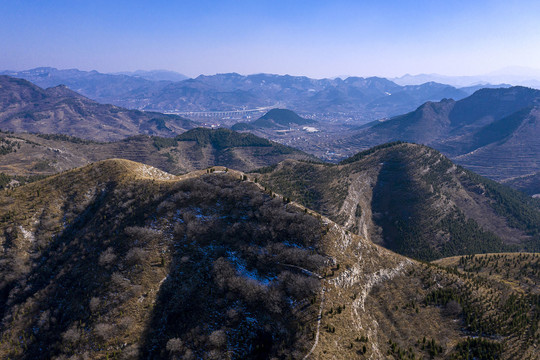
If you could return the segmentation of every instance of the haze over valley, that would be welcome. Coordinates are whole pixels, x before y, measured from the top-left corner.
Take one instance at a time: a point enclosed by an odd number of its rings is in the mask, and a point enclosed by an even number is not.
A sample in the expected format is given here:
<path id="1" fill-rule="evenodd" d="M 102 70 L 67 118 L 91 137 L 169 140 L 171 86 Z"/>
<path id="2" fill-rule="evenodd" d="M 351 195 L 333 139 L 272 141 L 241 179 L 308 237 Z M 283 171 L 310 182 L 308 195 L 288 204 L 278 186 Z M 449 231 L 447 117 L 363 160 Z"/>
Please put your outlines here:
<path id="1" fill-rule="evenodd" d="M 0 358 L 30 360 L 210 359 L 537 360 L 540 337 L 540 83 L 537 2 L 439 2 L 415 0 L 396 2 L 249 1 L 139 2 L 12 2 L 4 4 L 5 21 L 0 22 L 0 167 Z"/>

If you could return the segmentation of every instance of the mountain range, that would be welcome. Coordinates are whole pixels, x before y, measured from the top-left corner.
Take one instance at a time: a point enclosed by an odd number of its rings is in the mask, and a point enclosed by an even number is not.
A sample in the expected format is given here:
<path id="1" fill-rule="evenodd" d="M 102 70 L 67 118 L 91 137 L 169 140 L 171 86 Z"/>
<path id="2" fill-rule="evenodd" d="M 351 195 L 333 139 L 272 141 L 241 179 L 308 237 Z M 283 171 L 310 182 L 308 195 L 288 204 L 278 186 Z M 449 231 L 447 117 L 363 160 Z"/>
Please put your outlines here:
<path id="1" fill-rule="evenodd" d="M 415 85 L 433 81 L 447 84 L 461 88 L 481 86 L 487 87 L 491 84 L 508 84 L 539 88 L 540 86 L 540 70 L 522 67 L 508 67 L 482 75 L 470 76 L 448 76 L 437 74 L 423 74 L 413 75 L 407 74 L 400 77 L 389 79 L 401 85 Z"/>
<path id="2" fill-rule="evenodd" d="M 127 75 L 117 74 L 102 74 L 95 71 L 61 70 L 50 68 L 39 68 L 19 72 L 5 71 L 0 74 L 23 78 L 41 87 L 54 87 L 62 84 L 83 95 L 101 103 L 108 103 L 132 109 L 172 112 L 240 110 L 276 105 L 304 113 L 320 113 L 333 114 L 352 113 L 357 121 L 363 122 L 400 114 L 406 112 L 427 101 L 437 101 L 443 98 L 459 99 L 466 97 L 469 93 L 447 85 L 432 82 L 420 85 L 402 86 L 383 78 L 371 77 L 372 78 L 350 77 L 346 79 L 313 79 L 305 77 L 285 75 L 259 74 L 245 76 L 233 73 L 208 76 L 202 75 L 195 78 L 181 81 L 159 81 L 147 80 L 156 76 L 143 76 L 136 73 Z"/>
<path id="3" fill-rule="evenodd" d="M 441 151 L 459 164 L 480 174 L 496 180 L 501 180 L 530 175 L 540 170 L 540 146 L 536 140 L 540 135 L 538 131 L 540 90 L 520 87 L 482 89 L 461 100 L 445 99 L 438 102 L 427 102 L 412 112 L 383 121 L 375 121 L 354 130 L 342 128 L 340 134 L 323 137 L 312 135 L 309 140 L 316 149 L 331 149 L 351 153 L 384 143 L 398 140 L 429 145 Z M 119 108 L 113 105 L 101 105 L 63 86 L 42 89 L 27 81 L 7 76 L 0 76 L 0 129 L 6 131 L 63 134 L 95 141 L 119 140 L 134 135 L 143 134 L 172 137 L 197 126 L 197 123 L 178 116 Z M 248 131 L 283 142 L 280 129 L 316 124 L 318 129 L 324 129 L 324 123 L 301 117 L 288 109 L 273 109 L 256 121 L 235 124 L 232 128 L 236 130 Z M 183 160 L 178 160 L 180 165 L 165 169 L 176 173 L 194 169 Z M 239 163 L 238 169 L 251 171 L 254 167 Z M 199 158 L 217 158 L 216 152 L 211 157 L 207 154 Z M 222 81 L 210 77 L 207 81 Z M 203 161 L 208 167 L 213 162 Z M 265 165 L 255 160 L 254 164 Z M 228 84 L 232 88 L 238 84 Z M 292 138 L 287 142 L 295 143 Z M 128 157 L 134 160 L 142 159 Z"/>
<path id="4" fill-rule="evenodd" d="M 384 78 L 312 79 L 294 76 L 221 74 L 185 80 L 181 74 L 163 71 L 140 71 L 117 74 L 43 68 L 0 75 L 0 359 L 110 360 L 115 359 L 361 359 L 535 360 L 540 346 L 540 181 L 540 91 L 523 87 L 478 88 L 481 83 L 460 89 L 432 82 L 403 86 Z M 251 112 L 238 112 L 243 120 L 229 128 L 205 128 L 183 117 L 127 108 L 195 111 L 244 110 L 276 107 L 254 121 Z M 270 140 L 271 138 L 294 145 L 311 142 L 313 148 L 351 156 L 331 164 L 297 149 Z"/>
<path id="5" fill-rule="evenodd" d="M 112 73 L 112 75 L 125 75 L 129 76 L 142 78 L 147 80 L 156 81 L 181 81 L 189 78 L 187 76 L 177 72 L 166 70 L 152 70 L 148 71 L 142 70 L 136 70 L 138 71 Z"/>
<path id="6" fill-rule="evenodd" d="M 121 158 L 139 161 L 164 171 L 178 174 L 220 166 L 258 173 L 258 182 L 327 216 L 349 230 L 399 253 L 426 260 L 469 253 L 517 250 L 537 250 L 540 215 L 531 199 L 523 194 L 479 176 L 454 164 L 447 158 L 435 150 L 424 146 L 398 142 L 382 145 L 360 153 L 336 165 L 322 162 L 316 158 L 300 151 L 247 133 L 239 133 L 226 129 L 195 128 L 173 138 L 138 136 L 114 142 L 103 143 L 60 135 L 0 133 L 0 172 L 4 173 L 3 187 L 12 181 L 25 182 L 28 176 L 49 175 L 104 159 Z M 475 236 L 475 242 L 469 243 L 470 236 Z"/>
<path id="7" fill-rule="evenodd" d="M 323 162 L 308 154 L 246 132 L 195 127 L 196 123 L 177 116 L 131 110 L 97 103 L 62 86 L 42 89 L 26 81 L 6 76 L 0 78 L 0 128 L 26 132 L 0 131 L 0 358 L 13 359 L 312 359 L 535 359 L 538 346 L 539 292 L 540 208 L 536 199 L 467 170 L 431 147 L 399 141 L 371 147 L 335 164 Z M 436 145 L 457 160 L 476 154 L 489 154 L 480 159 L 487 170 L 493 163 L 496 148 L 508 153 L 499 170 L 535 168 L 536 159 L 537 91 L 516 87 L 507 89 L 484 89 L 464 99 L 426 103 L 411 113 L 351 131 L 336 144 L 355 148 L 403 137 Z M 273 109 L 256 121 L 245 123 L 253 131 L 275 131 L 320 124 L 286 109 Z M 521 189 L 535 188 L 535 176 L 514 178 L 508 184 Z M 203 81 L 221 83 L 225 79 L 208 77 Z"/>
<path id="8" fill-rule="evenodd" d="M 169 82 L 158 82 L 152 81 L 139 77 L 124 75 L 105 74 L 95 71 L 83 71 L 76 69 L 65 69 L 61 70 L 49 67 L 42 67 L 23 71 L 2 71 L 0 75 L 5 75 L 25 79 L 42 88 L 46 88 L 64 85 L 72 90 L 81 94 L 93 100 L 103 103 L 117 104 L 112 100 L 122 98 L 123 94 L 136 89 L 143 88 L 148 89 L 155 88 L 157 89 Z"/>

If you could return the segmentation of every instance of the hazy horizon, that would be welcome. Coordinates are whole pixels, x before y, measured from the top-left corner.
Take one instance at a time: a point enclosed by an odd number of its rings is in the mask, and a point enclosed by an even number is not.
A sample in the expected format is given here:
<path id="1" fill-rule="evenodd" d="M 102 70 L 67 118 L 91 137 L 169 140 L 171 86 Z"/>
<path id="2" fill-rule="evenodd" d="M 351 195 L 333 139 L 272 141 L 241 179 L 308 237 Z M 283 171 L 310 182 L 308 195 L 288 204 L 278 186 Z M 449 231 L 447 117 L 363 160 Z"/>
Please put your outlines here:
<path id="1" fill-rule="evenodd" d="M 540 62 L 540 32 L 535 14 L 540 13 L 540 4 L 532 1 L 511 2 L 482 0 L 476 2 L 410 1 L 370 1 L 359 3 L 352 1 L 292 1 L 183 1 L 179 3 L 160 1 L 149 3 L 142 1 L 93 2 L 47 1 L 32 0 L 24 2 L 3 2 L 3 14 L 10 14 L 0 24 L 0 45 L 5 54 L 0 60 L 0 68 L 17 71 L 46 66 L 62 69 L 74 68 L 110 73 L 126 71 L 164 69 L 178 72 L 193 78 L 197 75 L 236 72 L 242 74 L 264 73 L 297 75 L 318 78 L 331 78 L 343 75 L 360 76 L 400 77 L 406 74 L 439 74 L 447 76 L 477 76 L 510 67 L 536 68 Z"/>
<path id="2" fill-rule="evenodd" d="M 350 74 L 345 74 L 323 77 L 309 77 L 316 79 L 333 79 L 338 78 L 345 79 L 349 77 L 364 77 L 362 78 L 375 77 L 386 78 L 393 81 L 403 79 L 410 77 L 433 77 L 448 78 L 449 81 L 453 79 L 459 79 L 480 82 L 484 79 L 486 83 L 494 78 L 503 77 L 510 77 L 523 80 L 540 80 L 540 69 L 520 67 L 506 67 L 488 73 L 469 75 L 451 75 L 436 73 L 406 73 L 395 77 L 376 75 Z M 98 73 L 115 75 L 120 74 L 126 74 L 131 75 L 140 72 L 170 72 L 186 76 L 189 78 L 195 78 L 199 76 L 210 76 L 235 73 L 244 76 L 260 75 L 260 74 L 284 76 L 309 76 L 300 74 L 284 73 L 255 72 L 251 73 L 244 73 L 231 71 L 227 72 L 206 73 L 189 76 L 179 71 L 168 69 L 161 69 L 151 68 L 145 69 L 123 70 L 108 72 L 100 71 L 99 69 L 87 68 L 87 69 L 75 67 L 61 68 L 45 64 L 40 66 L 30 68 L 8 69 L 4 69 L 0 68 L 0 72 L 18 72 L 29 71 L 42 68 L 52 68 L 61 71 L 74 70 L 91 72 L 96 70 Z"/>

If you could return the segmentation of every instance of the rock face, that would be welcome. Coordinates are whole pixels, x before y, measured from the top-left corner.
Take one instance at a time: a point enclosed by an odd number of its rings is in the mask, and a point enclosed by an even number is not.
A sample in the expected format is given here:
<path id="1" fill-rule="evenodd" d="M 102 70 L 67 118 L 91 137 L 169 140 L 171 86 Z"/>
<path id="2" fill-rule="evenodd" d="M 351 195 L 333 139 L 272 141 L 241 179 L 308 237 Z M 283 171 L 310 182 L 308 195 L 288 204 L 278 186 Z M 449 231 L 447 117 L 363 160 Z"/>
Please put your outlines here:
<path id="1" fill-rule="evenodd" d="M 52 88 L 42 89 L 27 81 L 7 76 L 0 76 L 0 129 L 5 131 L 64 134 L 91 140 L 106 141 L 123 139 L 129 136 L 140 134 L 148 134 L 166 136 L 172 136 L 197 126 L 193 122 L 178 116 L 130 110 L 111 105 L 103 105 L 89 99 L 63 86 L 59 86 Z"/>

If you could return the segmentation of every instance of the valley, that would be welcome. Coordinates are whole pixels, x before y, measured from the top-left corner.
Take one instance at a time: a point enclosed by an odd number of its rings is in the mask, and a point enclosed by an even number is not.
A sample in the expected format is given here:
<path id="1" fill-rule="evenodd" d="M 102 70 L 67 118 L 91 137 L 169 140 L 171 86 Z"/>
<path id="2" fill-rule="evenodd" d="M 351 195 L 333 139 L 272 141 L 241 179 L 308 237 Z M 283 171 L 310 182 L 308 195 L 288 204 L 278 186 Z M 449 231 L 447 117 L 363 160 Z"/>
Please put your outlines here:
<path id="1" fill-rule="evenodd" d="M 0 78 L 0 252 L 0 357 L 10 359 L 268 359 L 536 359 L 539 331 L 540 209 L 536 195 L 538 91 L 520 87 L 480 90 L 458 101 L 449 99 L 425 103 L 413 112 L 362 125 L 354 122 L 329 122 L 315 114 L 274 107 L 257 118 L 227 119 L 229 128 L 181 117 L 99 104 L 62 86 L 42 89 L 26 81 L 5 76 Z M 208 84 L 228 77 L 201 78 Z M 226 86 L 240 86 L 243 76 Z"/>

